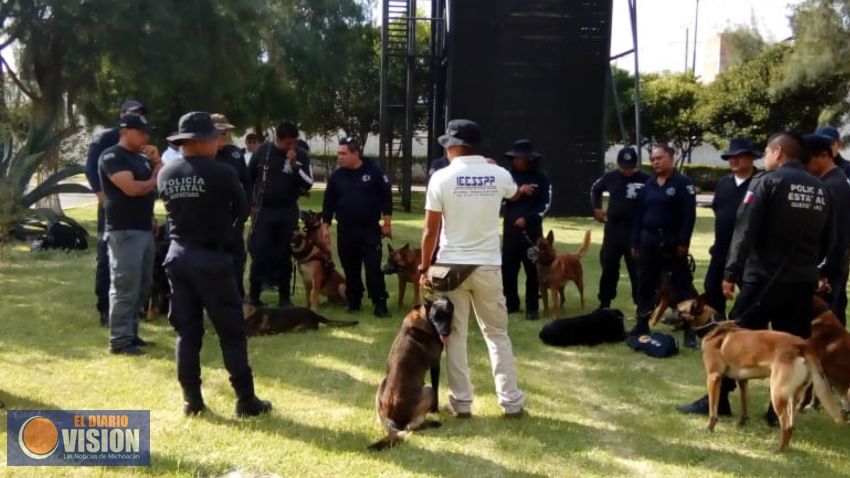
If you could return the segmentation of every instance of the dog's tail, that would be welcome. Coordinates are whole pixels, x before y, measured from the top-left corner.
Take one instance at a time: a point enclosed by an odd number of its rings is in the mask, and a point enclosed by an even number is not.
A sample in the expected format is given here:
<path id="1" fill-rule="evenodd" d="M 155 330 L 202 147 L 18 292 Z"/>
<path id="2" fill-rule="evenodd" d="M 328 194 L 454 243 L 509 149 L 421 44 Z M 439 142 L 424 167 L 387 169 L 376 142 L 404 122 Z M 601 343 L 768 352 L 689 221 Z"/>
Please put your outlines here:
<path id="1" fill-rule="evenodd" d="M 581 248 L 575 253 L 581 258 L 585 256 L 589 250 L 591 241 L 591 230 L 586 230 L 584 238 Z"/>
<path id="2" fill-rule="evenodd" d="M 826 378 L 819 359 L 811 348 L 805 347 L 803 351 L 804 356 L 812 376 L 813 382 L 814 393 L 822 405 L 833 419 L 836 424 L 844 424 L 843 415 L 835 400 L 831 387 Z"/>
<path id="3" fill-rule="evenodd" d="M 313 312 L 318 322 L 332 327 L 347 327 L 359 325 L 359 321 L 345 321 L 329 319 Z"/>
<path id="4" fill-rule="evenodd" d="M 388 432 L 386 436 L 380 440 L 370 445 L 368 449 L 375 451 L 381 451 L 395 446 L 401 443 L 404 438 L 404 432 L 397 429 L 395 423 L 388 419 L 385 424 Z"/>

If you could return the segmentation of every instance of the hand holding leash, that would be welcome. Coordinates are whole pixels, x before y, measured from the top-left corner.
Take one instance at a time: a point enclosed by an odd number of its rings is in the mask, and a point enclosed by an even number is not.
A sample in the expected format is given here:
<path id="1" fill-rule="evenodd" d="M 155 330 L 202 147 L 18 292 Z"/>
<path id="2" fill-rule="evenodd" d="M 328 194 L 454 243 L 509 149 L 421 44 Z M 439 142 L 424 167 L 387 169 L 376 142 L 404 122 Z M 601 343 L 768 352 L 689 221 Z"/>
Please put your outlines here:
<path id="1" fill-rule="evenodd" d="M 731 282 L 724 280 L 722 283 L 722 288 L 724 296 L 729 300 L 733 300 L 735 297 L 735 284 Z"/>

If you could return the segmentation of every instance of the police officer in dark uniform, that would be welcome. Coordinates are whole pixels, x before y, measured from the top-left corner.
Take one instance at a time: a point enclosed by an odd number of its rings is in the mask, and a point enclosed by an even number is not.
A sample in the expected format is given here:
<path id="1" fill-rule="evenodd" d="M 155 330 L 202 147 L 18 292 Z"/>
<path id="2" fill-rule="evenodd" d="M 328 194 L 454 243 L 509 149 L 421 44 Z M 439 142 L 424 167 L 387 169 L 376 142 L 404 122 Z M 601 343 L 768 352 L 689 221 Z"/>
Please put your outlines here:
<path id="1" fill-rule="evenodd" d="M 250 284 L 249 298 L 252 303 L 259 305 L 263 283 L 274 282 L 278 288 L 278 306 L 283 307 L 291 306 L 290 291 L 292 264 L 290 240 L 298 225 L 299 216 L 298 199 L 312 187 L 313 181 L 308 152 L 298 145 L 298 129 L 293 123 L 284 122 L 276 127 L 275 142 L 263 144 L 252 156 L 247 170 L 252 193 L 252 231 L 249 238 L 249 248 L 252 258 L 249 280 Z"/>
<path id="2" fill-rule="evenodd" d="M 742 327 L 752 329 L 767 329 L 769 324 L 776 330 L 806 338 L 810 335 L 812 314 L 811 303 L 819 278 L 818 265 L 831 250 L 833 239 L 833 213 L 829 191 L 822 182 L 807 172 L 800 158 L 805 159 L 801 137 L 795 133 L 781 132 L 771 136 L 765 149 L 764 163 L 766 171 L 754 177 L 738 212 L 722 285 L 727 298 L 732 300 L 736 284 L 741 288 L 729 316 Z M 734 389 L 734 380 L 723 379 L 718 410 L 720 414 L 731 415 L 727 393 Z M 692 403 L 678 407 L 682 413 L 708 414 L 708 400 L 705 396 Z M 770 425 L 778 425 L 775 413 L 770 406 L 765 417 Z"/>
<path id="3" fill-rule="evenodd" d="M 226 117 L 222 114 L 211 114 L 212 120 L 218 131 L 218 151 L 216 155 L 216 160 L 229 165 L 235 170 L 248 198 L 252 195 L 243 150 L 232 144 L 231 131 L 236 127 L 229 123 Z M 246 258 L 244 236 L 244 221 L 236 224 L 232 231 L 234 235 L 232 239 L 233 249 L 234 268 L 240 297 L 245 298 L 244 279 L 244 273 Z"/>
<path id="4" fill-rule="evenodd" d="M 104 150 L 119 143 L 120 133 L 118 126 L 101 131 L 93 138 L 88 150 L 85 167 L 85 174 L 90 187 L 96 195 L 98 200 L 97 219 L 97 228 L 98 240 L 96 261 L 95 292 L 97 299 L 96 305 L 100 318 L 100 323 L 103 327 L 108 325 L 110 280 L 109 275 L 109 263 L 107 243 L 104 237 L 104 222 L 105 218 L 103 207 L 104 197 L 98 171 L 98 161 Z M 128 114 L 147 115 L 148 109 L 139 101 L 128 99 L 122 103 L 119 117 Z"/>
<path id="5" fill-rule="evenodd" d="M 177 373 L 184 397 L 183 411 L 187 415 L 202 413 L 205 408 L 201 392 L 200 352 L 204 333 L 203 314 L 205 309 L 215 329 L 222 351 L 224 364 L 238 398 L 235 409 L 237 416 L 255 416 L 270 410 L 272 404 L 255 396 L 252 371 L 248 361 L 247 342 L 243 327 L 242 310 L 232 263 L 233 227 L 247 218 L 248 205 L 243 187 L 232 168 L 214 161 L 218 145 L 218 131 L 208 113 L 192 112 L 182 116 L 179 122 L 179 133 L 167 139 L 183 146 L 183 157 L 175 160 L 162 170 L 158 180 L 159 193 L 165 204 L 169 219 L 171 243 L 164 263 L 171 287 L 171 304 L 169 319 L 177 334 L 176 347 Z"/>
<path id="6" fill-rule="evenodd" d="M 646 183 L 639 195 L 632 240 L 633 252 L 637 255 L 638 277 L 638 299 L 636 325 L 629 333 L 631 337 L 650 333 L 649 318 L 655 306 L 656 294 L 662 273 L 669 273 L 675 303 L 688 299 L 693 281 L 687 259 L 690 242 L 695 223 L 696 209 L 695 191 L 691 181 L 674 168 L 674 150 L 666 144 L 653 147 L 650 159 L 654 174 Z"/>
<path id="7" fill-rule="evenodd" d="M 531 140 L 521 139 L 514 142 L 512 149 L 504 154 L 512 161 L 509 170 L 518 187 L 527 184 L 534 188 L 534 193 L 530 195 L 523 195 L 516 201 L 506 201 L 504 209 L 502 265 L 502 279 L 508 313 L 514 313 L 520 310 L 520 301 L 518 293 L 518 276 L 521 264 L 526 274 L 525 294 L 526 320 L 539 320 L 539 286 L 536 265 L 528 256 L 528 249 L 543 235 L 542 220 L 550 206 L 551 194 L 551 183 L 547 175 L 539 167 L 540 153 L 535 150 Z"/>
<path id="8" fill-rule="evenodd" d="M 330 244 L 329 228 L 335 215 L 338 224 L 337 241 L 338 253 L 346 279 L 346 293 L 349 312 L 360 311 L 363 289 L 361 276 L 361 265 L 365 270 L 367 291 L 374 307 L 374 315 L 381 318 L 390 316 L 386 303 L 388 296 L 381 267 L 382 249 L 381 237 L 392 238 L 392 193 L 388 178 L 377 164 L 370 159 L 361 157 L 360 144 L 353 138 L 348 137 L 340 140 L 337 162 L 339 166 L 329 177 L 324 197 L 322 214 L 323 218 L 322 234 L 326 244 Z M 378 223 L 383 215 L 383 227 Z"/>
<path id="9" fill-rule="evenodd" d="M 608 308 L 616 296 L 619 276 L 621 258 L 625 260 L 631 286 L 633 302 L 638 304 L 638 294 L 635 261 L 631 253 L 633 220 L 639 195 L 650 176 L 637 168 L 637 153 L 633 147 L 624 147 L 618 152 L 617 159 L 618 169 L 606 173 L 594 182 L 591 189 L 591 203 L 594 217 L 597 221 L 605 224 L 603 244 L 600 251 L 601 273 L 598 298 L 601 308 Z M 607 213 L 602 208 L 602 198 L 604 190 L 609 192 L 609 199 Z"/>
<path id="10" fill-rule="evenodd" d="M 716 310 L 720 317 L 726 318 L 726 299 L 723 293 L 722 284 L 727 257 L 733 234 L 737 212 L 756 170 L 753 164 L 755 160 L 761 157 L 761 153 L 757 151 L 751 140 L 747 138 L 732 138 L 728 151 L 721 155 L 722 160 L 727 161 L 732 172 L 718 181 L 711 206 L 715 216 L 715 235 L 714 242 L 709 251 L 711 258 L 704 282 L 706 303 Z"/>
<path id="11" fill-rule="evenodd" d="M 847 176 L 850 177 L 850 162 L 843 157 L 840 152 L 843 148 L 845 146 L 838 129 L 829 125 L 818 127 L 814 134 L 824 136 L 829 139 L 834 162 L 838 167 L 842 169 Z"/>
<path id="12" fill-rule="evenodd" d="M 826 295 L 830 306 L 842 323 L 846 325 L 846 313 L 847 301 L 846 288 L 849 268 L 848 247 L 850 247 L 850 182 L 842 169 L 835 164 L 830 139 L 824 136 L 813 134 L 804 137 L 804 153 L 808 158 L 806 165 L 808 172 L 821 180 L 829 191 L 831 196 L 834 214 L 834 222 L 835 240 L 831 251 L 819 267 L 820 272 L 819 291 Z"/>

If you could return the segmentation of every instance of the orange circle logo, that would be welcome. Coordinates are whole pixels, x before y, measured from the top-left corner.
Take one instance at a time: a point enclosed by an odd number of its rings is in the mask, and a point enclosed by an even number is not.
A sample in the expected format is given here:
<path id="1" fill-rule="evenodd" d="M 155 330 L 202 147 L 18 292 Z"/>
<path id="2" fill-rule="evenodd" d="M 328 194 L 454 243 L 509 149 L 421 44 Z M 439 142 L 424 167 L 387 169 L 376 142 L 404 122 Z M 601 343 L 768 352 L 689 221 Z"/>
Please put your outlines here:
<path id="1" fill-rule="evenodd" d="M 58 446 L 59 436 L 56 425 L 48 418 L 41 416 L 35 416 L 28 419 L 22 426 L 19 432 L 19 443 L 22 450 L 29 457 L 35 459 L 44 459 L 52 455 Z"/>

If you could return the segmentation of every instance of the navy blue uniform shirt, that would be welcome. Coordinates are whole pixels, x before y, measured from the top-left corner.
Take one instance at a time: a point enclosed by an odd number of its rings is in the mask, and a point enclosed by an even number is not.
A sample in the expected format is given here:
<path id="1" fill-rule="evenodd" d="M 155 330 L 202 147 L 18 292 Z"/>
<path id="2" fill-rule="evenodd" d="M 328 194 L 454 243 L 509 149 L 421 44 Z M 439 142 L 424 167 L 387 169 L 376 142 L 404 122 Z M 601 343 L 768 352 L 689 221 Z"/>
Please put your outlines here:
<path id="1" fill-rule="evenodd" d="M 641 191 L 651 176 L 640 170 L 635 171 L 632 175 L 627 177 L 619 169 L 606 173 L 594 182 L 591 188 L 591 204 L 593 209 L 601 209 L 603 192 L 609 191 L 609 199 L 607 213 L 607 222 L 616 223 L 631 224 L 636 212 L 637 200 Z"/>
<path id="2" fill-rule="evenodd" d="M 98 171 L 99 163 L 99 159 L 104 150 L 119 143 L 120 135 L 119 128 L 111 128 L 103 131 L 96 135 L 89 146 L 85 167 L 85 174 L 91 189 L 96 193 L 102 191 L 102 187 Z"/>
<path id="3" fill-rule="evenodd" d="M 504 211 L 505 227 L 512 226 L 515 221 L 521 217 L 525 219 L 527 228 L 540 226 L 546 213 L 551 205 L 552 190 L 550 181 L 547 175 L 535 167 L 526 172 L 521 172 L 511 167 L 510 172 L 517 186 L 528 184 L 534 186 L 534 193 L 530 196 L 523 195 L 516 201 L 506 201 Z"/>
<path id="4" fill-rule="evenodd" d="M 163 199 L 168 215 L 170 227 L 170 236 L 173 240 L 210 245 L 230 245 L 234 225 L 245 221 L 248 214 L 248 203 L 241 183 L 231 167 L 208 158 L 200 157 L 188 157 L 174 160 L 161 170 L 158 179 L 159 196 Z"/>
<path id="5" fill-rule="evenodd" d="M 154 190 L 143 196 L 128 196 L 110 180 L 110 176 L 120 172 L 130 171 L 135 181 L 142 181 L 149 180 L 152 175 L 152 167 L 148 158 L 140 153 L 130 151 L 117 144 L 103 151 L 99 161 L 99 178 L 105 198 L 103 205 L 105 214 L 105 231 L 132 230 L 151 230 L 152 226 L 154 204 L 156 195 Z"/>
<path id="6" fill-rule="evenodd" d="M 225 146 L 217 152 L 216 161 L 229 165 L 234 169 L 250 203 L 251 191 L 251 183 L 248 175 L 248 171 L 244 156 L 244 150 L 234 145 L 230 144 Z"/>
<path id="7" fill-rule="evenodd" d="M 252 200 L 255 207 L 270 208 L 295 206 L 299 197 L 312 187 L 313 181 L 309 156 L 306 150 L 295 148 L 298 154 L 297 161 L 301 164 L 293 168 L 286 156 L 288 152 L 278 149 L 273 143 L 263 143 L 251 157 L 248 167 L 248 175 Z M 264 171 L 267 171 L 267 176 L 263 184 Z"/>
<path id="8" fill-rule="evenodd" d="M 660 233 L 667 241 L 669 246 L 689 246 L 696 218 L 696 201 L 694 188 L 690 179 L 674 170 L 663 185 L 659 185 L 654 175 L 648 180 L 639 195 L 633 230 L 633 247 L 639 247 L 641 232 L 645 230 L 656 234 Z"/>
<path id="9" fill-rule="evenodd" d="M 850 243 L 850 183 L 845 173 L 840 167 L 835 167 L 820 178 L 830 193 L 833 208 L 835 229 L 835 240 L 832 249 L 820 267 L 820 272 L 822 276 L 833 279 L 837 277 L 848 268 L 847 254 Z"/>
<path id="10" fill-rule="evenodd" d="M 350 225 L 364 226 L 377 224 L 383 215 L 392 215 L 392 193 L 388 179 L 379 166 L 369 158 L 363 158 L 361 166 L 357 169 L 337 168 L 330 176 L 324 198 L 322 215 L 325 223 L 330 224 L 335 216 L 339 225 L 343 226 Z"/>
<path id="11" fill-rule="evenodd" d="M 717 184 L 711 206 L 715 215 L 715 237 L 710 254 L 725 257 L 728 253 L 734 231 L 737 212 L 749 187 L 752 177 L 746 179 L 739 186 L 736 182 L 734 174 L 730 174 L 720 179 Z"/>
<path id="12" fill-rule="evenodd" d="M 754 177 L 739 209 L 724 275 L 725 280 L 736 284 L 769 280 L 783 266 L 775 280 L 779 283 L 802 282 L 815 282 L 819 279 L 818 265 L 831 249 L 834 238 L 834 223 L 830 194 L 822 182 L 807 172 L 799 161 L 790 161 L 775 170 L 758 174 Z"/>

